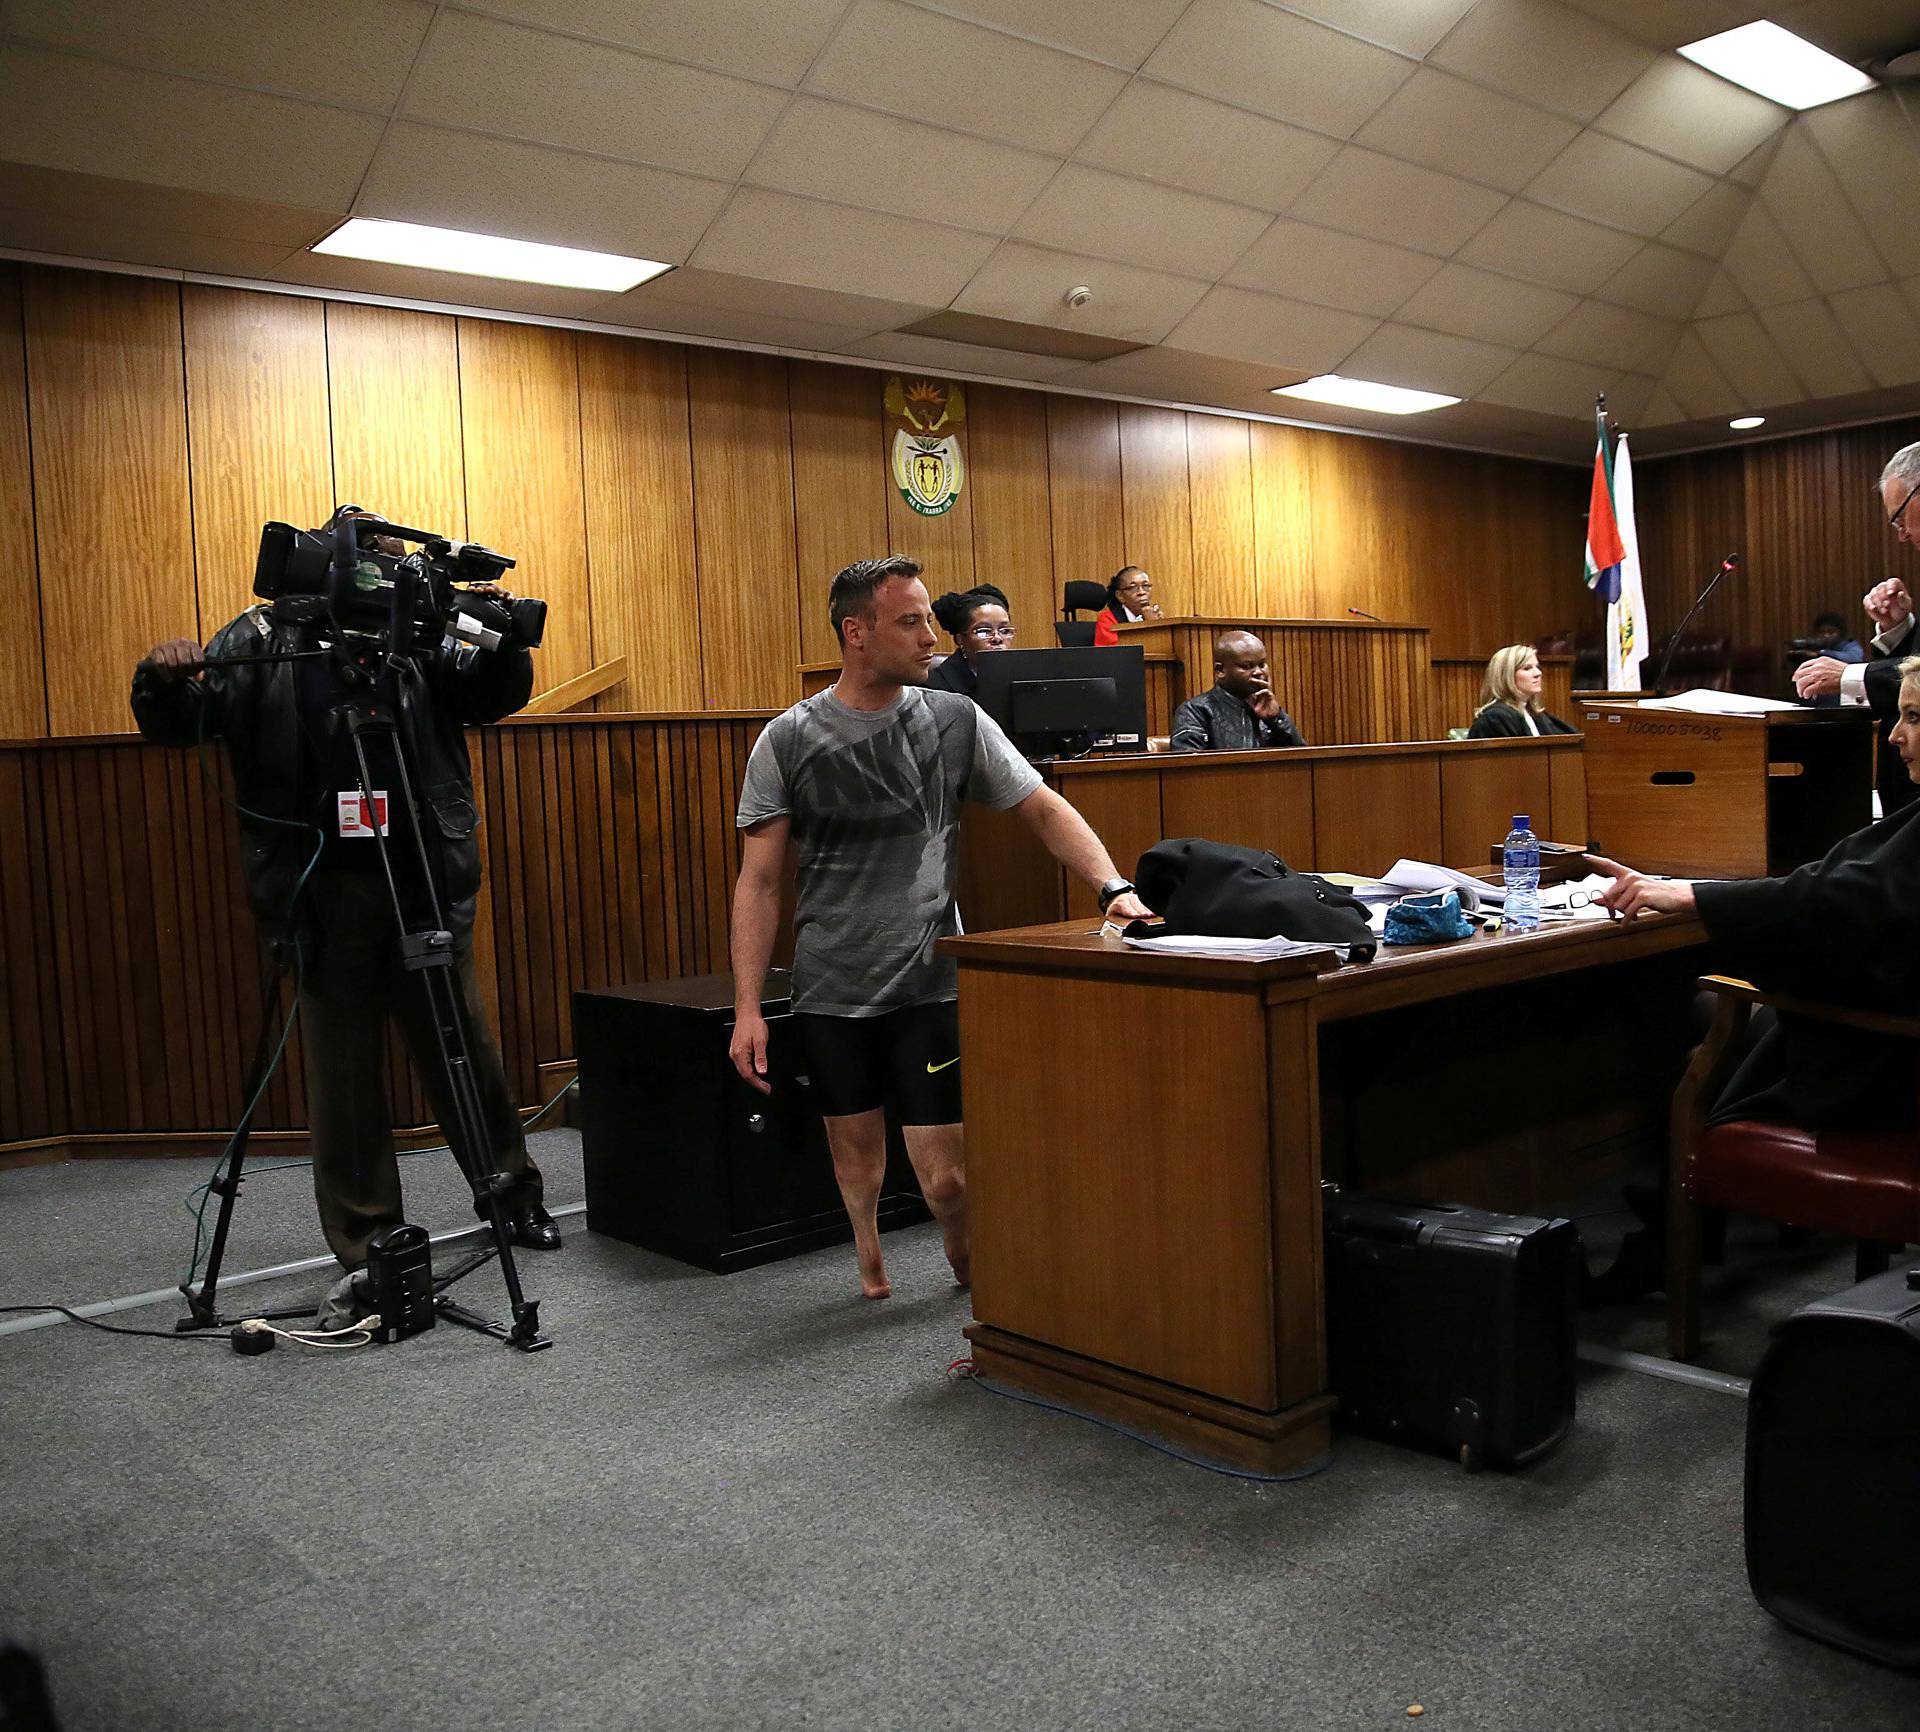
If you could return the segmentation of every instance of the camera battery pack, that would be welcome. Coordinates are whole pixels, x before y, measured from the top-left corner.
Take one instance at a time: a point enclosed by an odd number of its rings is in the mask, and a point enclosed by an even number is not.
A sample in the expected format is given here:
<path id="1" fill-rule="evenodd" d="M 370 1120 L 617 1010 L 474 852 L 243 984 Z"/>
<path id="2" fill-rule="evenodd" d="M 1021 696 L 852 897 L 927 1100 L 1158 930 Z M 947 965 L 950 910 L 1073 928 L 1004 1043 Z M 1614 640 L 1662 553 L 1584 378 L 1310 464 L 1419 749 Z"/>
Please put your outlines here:
<path id="1" fill-rule="evenodd" d="M 406 1223 L 377 1231 L 368 1242 L 368 1299 L 381 1320 L 373 1330 L 373 1339 L 386 1344 L 431 1328 L 436 1318 L 429 1235 L 424 1228 Z"/>

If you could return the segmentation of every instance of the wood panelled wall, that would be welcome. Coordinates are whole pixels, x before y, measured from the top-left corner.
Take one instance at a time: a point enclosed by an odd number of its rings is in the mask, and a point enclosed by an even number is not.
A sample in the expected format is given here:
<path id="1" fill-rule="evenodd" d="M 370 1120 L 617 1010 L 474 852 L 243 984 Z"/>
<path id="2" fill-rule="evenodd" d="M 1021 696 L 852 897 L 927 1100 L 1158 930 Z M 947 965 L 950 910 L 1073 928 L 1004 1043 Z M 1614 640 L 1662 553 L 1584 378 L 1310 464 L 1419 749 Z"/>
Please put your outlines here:
<path id="1" fill-rule="evenodd" d="M 1776 655 L 1789 639 L 1806 634 L 1818 612 L 1837 610 L 1864 644 L 1869 628 L 1859 602 L 1866 590 L 1888 575 L 1902 575 L 1911 588 L 1920 587 L 1920 554 L 1896 541 L 1875 484 L 1888 457 L 1920 437 L 1920 418 L 1897 421 L 1635 464 L 1635 485 L 1647 596 L 1657 642 L 1670 632 L 1728 552 L 1742 554 L 1742 570 L 1722 583 L 1689 632 L 1727 633 L 1737 646 L 1756 646 Z"/>
<path id="2" fill-rule="evenodd" d="M 1031 641 L 1042 641 L 1066 579 L 1105 579 L 1124 561 L 1147 565 L 1169 612 L 1339 618 L 1349 606 L 1431 629 L 1435 654 L 1475 655 L 1575 620 L 1584 484 L 1576 469 L 1011 388 L 968 386 L 967 487 L 951 513 L 927 519 L 907 508 L 886 474 L 881 372 L 722 350 L 177 282 L 0 263 L 0 738 L 124 732 L 130 666 L 158 638 L 209 635 L 247 602 L 260 523 L 272 517 L 312 523 L 345 498 L 515 555 L 514 586 L 551 602 L 543 688 L 624 653 L 633 674 L 601 708 L 652 711 L 781 706 L 797 695 L 796 663 L 833 655 L 825 582 L 850 559 L 893 550 L 923 559 L 935 591 L 988 579 L 1007 589 Z"/>

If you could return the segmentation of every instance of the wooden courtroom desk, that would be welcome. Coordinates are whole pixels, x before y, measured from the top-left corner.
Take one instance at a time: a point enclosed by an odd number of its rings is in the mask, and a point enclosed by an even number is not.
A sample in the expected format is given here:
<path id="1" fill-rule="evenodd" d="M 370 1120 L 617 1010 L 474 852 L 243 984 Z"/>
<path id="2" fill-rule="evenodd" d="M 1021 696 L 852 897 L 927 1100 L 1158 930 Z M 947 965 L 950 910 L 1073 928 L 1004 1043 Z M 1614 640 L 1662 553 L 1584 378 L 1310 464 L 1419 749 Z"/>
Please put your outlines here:
<path id="1" fill-rule="evenodd" d="M 1536 832 L 1552 840 L 1583 843 L 1588 839 L 1582 739 L 1575 735 L 1550 738 L 1302 748 L 1273 751 L 1113 756 L 1044 764 L 1043 775 L 1099 832 L 1121 872 L 1131 874 L 1141 852 L 1166 837 L 1195 836 L 1270 850 L 1296 869 L 1383 871 L 1402 855 L 1468 869 L 1484 866 L 1517 812 L 1531 815 Z M 1000 929 L 1095 911 L 1093 892 L 1065 877 L 1018 819 L 968 806 L 963 817 L 959 906 L 968 930 Z"/>
<path id="2" fill-rule="evenodd" d="M 1871 822 L 1877 733 L 1873 715 L 1866 708 L 1779 710 L 1751 716 L 1720 716 L 1645 707 L 1634 703 L 1583 700 L 1568 719 L 1585 730 L 1590 834 L 1598 850 L 1644 870 L 1696 877 L 1752 877 L 1783 873 L 1820 856 L 1836 841 Z"/>
<path id="3" fill-rule="evenodd" d="M 1367 1049 L 1394 1094 L 1419 1086 L 1395 1073 L 1409 1050 L 1371 1040 L 1394 1013 L 1454 1020 L 1454 1074 L 1471 1078 L 1478 1105 L 1477 1154 L 1492 1171 L 1510 1154 L 1516 1102 L 1500 1050 L 1459 1031 L 1459 1013 L 1489 993 L 1519 1003 L 1540 992 L 1579 995 L 1631 975 L 1630 999 L 1674 999 L 1684 1009 L 1704 933 L 1693 917 L 1654 917 L 1383 952 L 1375 964 L 1326 969 L 1324 956 L 1258 962 L 1139 954 L 1077 922 L 944 941 L 958 962 L 973 1253 L 973 1354 L 986 1377 L 1256 1472 L 1280 1472 L 1324 1453 L 1330 1440 L 1322 1278 L 1323 1072 Z M 1593 1089 L 1573 1085 L 1590 1030 L 1573 1027 L 1558 1067 L 1523 1107 L 1542 1137 L 1594 1110 Z M 1671 1079 L 1651 1077 L 1628 1107 L 1659 1115 Z M 1417 1177 L 1352 1172 L 1344 1149 L 1333 1161 L 1360 1185 Z M 1668 1021 L 1625 1018 L 1624 1041 Z M 1516 1037 L 1540 1032 L 1537 1019 L 1516 1023 Z M 1446 1201 L 1476 1202 L 1465 1181 Z"/>
<path id="4" fill-rule="evenodd" d="M 1180 616 L 1118 627 L 1121 642 L 1140 644 L 1149 656 L 1170 654 L 1176 662 L 1174 705 L 1213 686 L 1213 644 L 1220 632 L 1233 629 L 1251 630 L 1266 643 L 1273 691 L 1311 744 L 1322 745 L 1429 739 L 1447 724 L 1436 722 L 1427 627 L 1371 621 Z"/>
<path id="5" fill-rule="evenodd" d="M 1147 733 L 1151 736 L 1165 736 L 1170 733 L 1173 710 L 1181 700 L 1175 694 L 1180 675 L 1179 665 L 1171 655 L 1148 652 L 1143 658 L 1147 707 Z M 837 660 L 799 664 L 802 697 L 810 697 L 832 685 L 841 670 L 841 663 Z M 1057 647 L 1050 642 L 1017 643 L 1019 648 L 1044 648 Z"/>

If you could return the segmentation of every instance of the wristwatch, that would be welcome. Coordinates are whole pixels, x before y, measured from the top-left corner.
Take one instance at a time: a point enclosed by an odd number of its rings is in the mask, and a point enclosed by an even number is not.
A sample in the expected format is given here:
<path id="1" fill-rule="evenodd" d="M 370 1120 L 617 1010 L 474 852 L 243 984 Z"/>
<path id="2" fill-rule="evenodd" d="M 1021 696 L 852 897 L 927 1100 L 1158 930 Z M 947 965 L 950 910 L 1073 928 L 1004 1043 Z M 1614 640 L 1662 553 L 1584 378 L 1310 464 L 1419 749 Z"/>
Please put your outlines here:
<path id="1" fill-rule="evenodd" d="M 1105 914 L 1111 902 L 1121 895 L 1135 891 L 1135 885 L 1123 877 L 1115 877 L 1103 883 L 1098 891 L 1098 901 L 1100 912 Z"/>

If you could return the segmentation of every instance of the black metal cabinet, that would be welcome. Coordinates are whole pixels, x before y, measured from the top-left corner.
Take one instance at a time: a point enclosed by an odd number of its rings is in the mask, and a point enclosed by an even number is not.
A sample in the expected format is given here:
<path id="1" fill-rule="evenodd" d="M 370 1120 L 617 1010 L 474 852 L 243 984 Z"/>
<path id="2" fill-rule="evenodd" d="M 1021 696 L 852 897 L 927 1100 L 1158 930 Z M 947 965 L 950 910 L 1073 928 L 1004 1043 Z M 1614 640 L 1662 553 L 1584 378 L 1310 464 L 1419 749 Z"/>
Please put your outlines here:
<path id="1" fill-rule="evenodd" d="M 768 1066 L 774 1092 L 765 1097 L 739 1079 L 726 1054 L 734 1025 L 732 976 L 719 974 L 574 993 L 574 1020 L 589 1229 L 720 1272 L 749 1267 L 852 1237 L 834 1180 L 823 1124 L 813 1100 L 781 970 L 770 972 L 762 1011 L 769 1025 Z M 888 1125 L 888 1168 L 879 1211 L 882 1230 L 927 1219 L 898 1128 Z"/>

